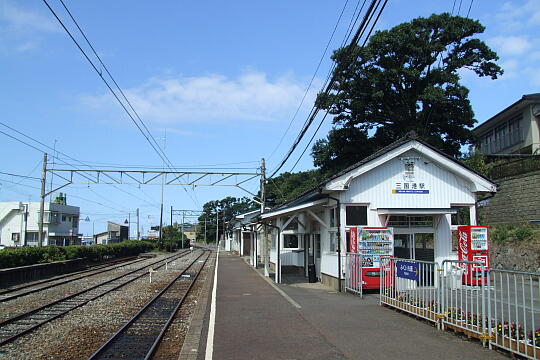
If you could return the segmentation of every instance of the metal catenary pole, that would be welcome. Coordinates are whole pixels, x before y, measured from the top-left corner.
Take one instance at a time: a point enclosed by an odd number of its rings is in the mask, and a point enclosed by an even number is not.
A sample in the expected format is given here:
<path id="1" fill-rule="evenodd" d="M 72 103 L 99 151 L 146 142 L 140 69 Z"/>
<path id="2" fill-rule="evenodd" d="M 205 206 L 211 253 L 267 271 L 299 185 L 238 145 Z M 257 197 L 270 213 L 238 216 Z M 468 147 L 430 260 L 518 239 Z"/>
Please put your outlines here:
<path id="1" fill-rule="evenodd" d="M 185 211 L 182 211 L 182 215 L 181 232 L 181 240 L 182 248 L 184 248 L 184 223 L 185 215 Z"/>
<path id="2" fill-rule="evenodd" d="M 205 218 L 204 236 L 204 240 L 206 246 L 207 243 L 207 219 Z"/>
<path id="3" fill-rule="evenodd" d="M 138 207 L 136 211 L 137 219 L 137 240 L 140 240 L 140 231 L 139 224 L 140 218 L 139 213 L 139 209 Z"/>
<path id="4" fill-rule="evenodd" d="M 38 236 L 38 246 L 43 246 L 43 240 L 44 214 L 45 192 L 46 181 L 47 165 L 47 153 L 44 153 L 43 164 L 42 176 L 41 183 L 40 209 L 39 215 Z"/>
<path id="5" fill-rule="evenodd" d="M 263 157 L 261 160 L 261 178 L 260 187 L 261 213 L 265 212 L 265 187 L 266 175 L 265 160 Z M 263 226 L 263 238 L 264 274 L 265 276 L 269 276 L 269 253 L 267 237 L 266 230 L 266 226 Z"/>

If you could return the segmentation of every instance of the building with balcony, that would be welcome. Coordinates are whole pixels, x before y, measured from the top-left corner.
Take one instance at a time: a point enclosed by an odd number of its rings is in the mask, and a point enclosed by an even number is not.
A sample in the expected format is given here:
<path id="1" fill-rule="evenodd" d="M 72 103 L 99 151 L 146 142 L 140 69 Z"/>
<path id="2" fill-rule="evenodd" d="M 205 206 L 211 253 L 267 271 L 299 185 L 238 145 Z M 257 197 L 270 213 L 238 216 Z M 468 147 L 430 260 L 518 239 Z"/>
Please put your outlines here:
<path id="1" fill-rule="evenodd" d="M 39 215 L 40 202 L 0 202 L 0 244 L 11 247 L 30 246 L 38 246 Z M 80 244 L 79 223 L 80 207 L 47 202 L 44 204 L 43 235 L 43 245 L 54 245 L 63 246 L 76 244 Z"/>
<path id="2" fill-rule="evenodd" d="M 535 154 L 540 154 L 540 93 L 523 95 L 522 98 L 498 113 L 478 126 L 472 131 L 480 138 L 477 147 L 480 152 L 486 155 Z"/>

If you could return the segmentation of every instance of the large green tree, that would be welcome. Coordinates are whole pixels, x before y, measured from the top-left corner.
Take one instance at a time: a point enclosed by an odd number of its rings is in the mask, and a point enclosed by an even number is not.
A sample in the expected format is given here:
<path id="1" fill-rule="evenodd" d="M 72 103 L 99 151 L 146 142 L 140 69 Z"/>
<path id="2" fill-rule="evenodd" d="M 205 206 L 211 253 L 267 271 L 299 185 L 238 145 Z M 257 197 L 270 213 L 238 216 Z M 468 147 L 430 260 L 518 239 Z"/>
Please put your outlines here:
<path id="1" fill-rule="evenodd" d="M 203 214 L 197 218 L 199 223 L 197 234 L 197 238 L 200 242 L 204 240 L 205 230 L 205 222 L 206 224 L 206 238 L 208 242 L 215 242 L 216 236 L 216 218 L 219 213 L 219 229 L 217 229 L 221 238 L 224 230 L 224 222 L 227 223 L 232 221 L 237 215 L 257 209 L 259 206 L 247 197 L 239 198 L 229 196 L 221 200 L 209 201 L 203 205 Z"/>
<path id="2" fill-rule="evenodd" d="M 329 93 L 319 93 L 316 104 L 334 116 L 334 126 L 326 138 L 315 143 L 312 150 L 315 165 L 327 173 L 340 170 L 385 146 L 413 130 L 423 139 L 450 155 L 459 156 L 461 146 L 472 142 L 473 138 L 471 130 L 476 121 L 468 98 L 469 90 L 460 83 L 460 73 L 467 69 L 482 77 L 486 76 L 496 79 L 503 71 L 495 62 L 498 58 L 497 54 L 474 35 L 484 32 L 484 28 L 478 21 L 445 13 L 432 15 L 428 18 L 418 18 L 388 30 L 376 32 L 364 47 L 344 47 L 334 52 L 333 57 L 337 64 L 334 74 L 336 79 Z"/>
<path id="3" fill-rule="evenodd" d="M 323 173 L 319 170 L 310 170 L 293 173 L 285 172 L 274 178 L 268 180 L 265 188 L 266 196 L 266 205 L 270 207 L 274 207 L 294 198 L 317 185 L 323 180 Z"/>

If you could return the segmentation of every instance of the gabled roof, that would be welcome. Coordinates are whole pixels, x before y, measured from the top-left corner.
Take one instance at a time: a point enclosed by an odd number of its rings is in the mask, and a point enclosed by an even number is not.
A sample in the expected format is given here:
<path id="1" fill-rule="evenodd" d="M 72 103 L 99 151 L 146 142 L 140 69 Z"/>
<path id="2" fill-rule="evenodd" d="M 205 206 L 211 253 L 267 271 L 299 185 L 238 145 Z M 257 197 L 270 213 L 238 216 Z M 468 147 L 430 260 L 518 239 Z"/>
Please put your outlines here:
<path id="1" fill-rule="evenodd" d="M 411 148 L 415 143 L 443 158 L 448 162 L 465 169 L 471 177 L 482 183 L 486 187 L 491 189 L 483 191 L 496 191 L 496 185 L 488 178 L 472 169 L 458 160 L 446 154 L 433 146 L 422 140 L 418 136 L 413 130 L 401 138 L 381 149 L 369 156 L 330 177 L 325 180 L 316 186 L 310 189 L 293 199 L 286 202 L 264 214 L 271 214 L 287 208 L 295 207 L 307 202 L 312 202 L 326 197 L 322 192 L 326 190 L 331 191 L 335 191 L 339 189 L 324 189 L 327 185 L 338 179 L 391 152 L 411 142 Z M 338 190 L 345 190 L 344 188 Z"/>
<path id="2" fill-rule="evenodd" d="M 473 131 L 474 133 L 479 135 L 483 133 L 488 130 L 491 126 L 495 126 L 499 121 L 503 115 L 505 115 L 511 111 L 520 111 L 526 106 L 537 103 L 540 103 L 540 93 L 533 93 L 531 94 L 527 94 L 522 96 L 522 98 L 512 104 L 499 112 L 476 127 Z"/>

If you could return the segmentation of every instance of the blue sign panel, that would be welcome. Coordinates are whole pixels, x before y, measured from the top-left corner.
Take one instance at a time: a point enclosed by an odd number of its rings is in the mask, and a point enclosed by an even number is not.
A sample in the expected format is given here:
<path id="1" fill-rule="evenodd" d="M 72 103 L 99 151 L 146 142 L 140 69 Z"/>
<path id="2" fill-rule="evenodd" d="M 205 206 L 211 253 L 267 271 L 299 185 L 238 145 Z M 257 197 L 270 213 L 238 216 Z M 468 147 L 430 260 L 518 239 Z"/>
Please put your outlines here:
<path id="1" fill-rule="evenodd" d="M 396 194 L 429 194 L 429 190 L 423 189 L 425 190 L 421 190 L 417 189 L 418 190 L 412 189 L 395 189 L 394 192 Z"/>
<path id="2" fill-rule="evenodd" d="M 412 280 L 418 280 L 419 270 L 419 268 L 418 263 L 411 262 L 405 261 L 397 261 L 396 265 L 397 271 L 397 275 L 398 277 L 407 279 Z"/>

